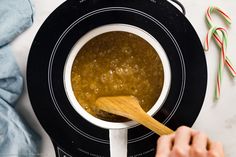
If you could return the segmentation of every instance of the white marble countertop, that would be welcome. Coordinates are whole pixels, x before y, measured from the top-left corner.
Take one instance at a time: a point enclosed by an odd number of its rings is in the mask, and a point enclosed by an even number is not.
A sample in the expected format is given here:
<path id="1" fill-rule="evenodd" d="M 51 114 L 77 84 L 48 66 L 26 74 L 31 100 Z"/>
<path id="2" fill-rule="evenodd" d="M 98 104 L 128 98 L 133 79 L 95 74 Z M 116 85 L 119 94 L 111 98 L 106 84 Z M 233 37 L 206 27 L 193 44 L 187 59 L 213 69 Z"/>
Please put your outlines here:
<path id="1" fill-rule="evenodd" d="M 220 141 L 223 143 L 227 157 L 234 157 L 236 153 L 236 79 L 233 80 L 225 68 L 222 83 L 222 94 L 219 101 L 214 101 L 214 93 L 216 76 L 219 57 L 219 50 L 215 44 L 211 42 L 209 51 L 206 55 L 208 70 L 208 80 L 206 96 L 202 109 L 196 121 L 193 126 L 193 128 L 203 131 L 209 135 L 212 139 Z M 192 24 L 199 36 L 203 44 L 208 28 L 205 21 L 205 12 L 209 5 L 214 5 L 220 7 L 229 14 L 233 22 L 229 30 L 228 54 L 236 66 L 236 9 L 235 0 L 180 0 L 186 8 L 186 16 Z M 53 10 L 62 3 L 65 1 L 63 0 L 34 0 L 35 16 L 33 25 L 25 32 L 11 43 L 15 56 L 26 82 L 26 73 L 27 59 L 32 41 L 42 23 Z M 17 109 L 19 112 L 36 132 L 42 136 L 42 147 L 41 151 L 42 157 L 55 157 L 54 149 L 50 140 L 38 121 L 32 109 L 27 92 L 26 83 L 23 94 L 18 102 Z M 214 19 L 221 24 L 225 26 L 220 18 L 214 15 Z"/>

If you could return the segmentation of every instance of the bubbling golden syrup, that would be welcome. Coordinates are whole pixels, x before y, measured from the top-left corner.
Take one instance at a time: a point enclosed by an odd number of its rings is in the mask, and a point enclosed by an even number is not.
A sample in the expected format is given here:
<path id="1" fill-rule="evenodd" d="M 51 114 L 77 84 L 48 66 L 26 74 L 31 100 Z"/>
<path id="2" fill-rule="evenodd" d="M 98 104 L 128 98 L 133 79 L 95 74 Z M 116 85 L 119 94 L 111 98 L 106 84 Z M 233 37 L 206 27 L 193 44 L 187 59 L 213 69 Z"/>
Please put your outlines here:
<path id="1" fill-rule="evenodd" d="M 156 102 L 159 97 L 162 90 L 164 79 L 163 65 L 158 54 L 152 46 L 144 39 L 134 34 L 120 31 L 112 31 L 114 32 L 109 32 L 96 36 L 86 43 L 79 51 L 73 63 L 71 75 L 71 81 L 74 94 L 77 100 L 85 110 L 94 116 L 103 120 L 114 122 L 120 122 L 127 121 L 127 119 L 101 111 L 94 106 L 95 102 L 98 97 L 107 96 L 111 96 L 132 95 L 138 98 L 141 106 L 147 112 Z"/>

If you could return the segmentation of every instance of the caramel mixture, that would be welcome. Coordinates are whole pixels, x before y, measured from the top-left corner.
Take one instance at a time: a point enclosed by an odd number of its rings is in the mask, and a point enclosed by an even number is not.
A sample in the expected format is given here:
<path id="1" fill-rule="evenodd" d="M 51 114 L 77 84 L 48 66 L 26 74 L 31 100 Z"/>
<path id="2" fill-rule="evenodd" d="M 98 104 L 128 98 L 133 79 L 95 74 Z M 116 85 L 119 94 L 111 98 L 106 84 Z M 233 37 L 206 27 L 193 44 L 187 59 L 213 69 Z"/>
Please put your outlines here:
<path id="1" fill-rule="evenodd" d="M 108 96 L 132 95 L 138 98 L 141 106 L 147 112 L 155 103 L 159 97 L 163 86 L 164 76 L 163 67 L 160 59 L 154 48 L 146 41 L 142 38 L 134 34 L 126 32 L 115 31 L 113 32 L 109 32 L 96 36 L 85 44 L 78 53 L 73 63 L 71 75 L 71 81 L 74 94 L 81 106 L 89 113 L 98 118 L 108 121 L 116 122 L 127 121 L 127 119 L 101 111 L 95 107 L 94 103 L 98 97 Z"/>

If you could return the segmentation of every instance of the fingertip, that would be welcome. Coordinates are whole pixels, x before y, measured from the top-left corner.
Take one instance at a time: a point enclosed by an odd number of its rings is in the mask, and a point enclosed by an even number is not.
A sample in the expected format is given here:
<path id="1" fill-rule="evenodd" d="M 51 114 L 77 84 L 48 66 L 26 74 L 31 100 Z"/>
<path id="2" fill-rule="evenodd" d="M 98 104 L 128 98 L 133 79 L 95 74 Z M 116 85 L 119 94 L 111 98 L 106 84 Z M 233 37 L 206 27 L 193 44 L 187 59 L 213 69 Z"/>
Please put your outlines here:
<path id="1" fill-rule="evenodd" d="M 197 134 L 199 131 L 193 129 L 187 126 L 183 126 L 185 125 L 178 127 L 176 131 L 178 133 L 182 133 L 183 132 L 191 134 Z"/>
<path id="2" fill-rule="evenodd" d="M 210 157 L 224 157 L 224 153 L 223 144 L 220 142 L 219 141 L 215 141 L 209 140 L 209 148 L 208 153 Z"/>
<path id="3" fill-rule="evenodd" d="M 190 129 L 190 128 L 186 126 L 182 125 L 183 126 L 178 127 L 176 131 L 191 130 Z"/>

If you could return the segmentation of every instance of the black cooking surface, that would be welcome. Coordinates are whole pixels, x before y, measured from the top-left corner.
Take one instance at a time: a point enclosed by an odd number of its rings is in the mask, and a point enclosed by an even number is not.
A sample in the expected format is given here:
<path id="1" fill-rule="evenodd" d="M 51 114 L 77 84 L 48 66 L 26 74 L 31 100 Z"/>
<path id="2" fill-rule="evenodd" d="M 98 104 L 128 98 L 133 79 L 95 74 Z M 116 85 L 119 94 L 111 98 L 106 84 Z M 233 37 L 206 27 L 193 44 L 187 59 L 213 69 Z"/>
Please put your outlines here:
<path id="1" fill-rule="evenodd" d="M 27 81 L 30 100 L 36 115 L 42 125 L 54 143 L 56 152 L 58 156 L 110 156 L 109 147 L 109 130 L 100 128 L 91 124 L 82 118 L 72 107 L 66 95 L 63 83 L 63 73 L 65 62 L 72 47 L 83 35 L 100 26 L 117 23 L 132 25 L 141 28 L 153 36 L 161 45 L 165 51 L 170 63 L 171 73 L 171 86 L 166 100 L 154 117 L 174 130 L 179 126 L 184 125 L 191 126 L 197 117 L 202 106 L 205 95 L 207 80 L 207 71 L 205 58 L 201 43 L 194 29 L 182 13 L 165 0 L 119 0 L 115 1 L 103 0 L 68 0 L 56 9 L 45 21 L 38 32 L 32 44 L 28 60 L 27 71 Z M 128 130 L 128 156 L 132 157 L 136 155 L 145 156 L 154 156 L 155 152 L 156 142 L 158 136 L 142 126 L 138 126 Z"/>

